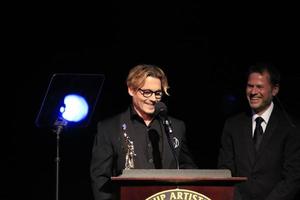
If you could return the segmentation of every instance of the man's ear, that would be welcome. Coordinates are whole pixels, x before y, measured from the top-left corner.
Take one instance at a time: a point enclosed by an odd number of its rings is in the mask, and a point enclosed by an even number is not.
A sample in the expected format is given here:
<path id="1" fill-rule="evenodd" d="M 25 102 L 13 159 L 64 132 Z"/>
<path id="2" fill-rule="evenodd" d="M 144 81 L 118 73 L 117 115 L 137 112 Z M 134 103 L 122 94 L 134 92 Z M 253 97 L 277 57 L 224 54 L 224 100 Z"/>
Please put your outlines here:
<path id="1" fill-rule="evenodd" d="M 272 95 L 275 96 L 278 94 L 279 90 L 279 85 L 275 85 L 272 90 Z"/>
<path id="2" fill-rule="evenodd" d="M 128 87 L 128 94 L 131 96 L 133 96 L 135 92 L 132 88 Z"/>

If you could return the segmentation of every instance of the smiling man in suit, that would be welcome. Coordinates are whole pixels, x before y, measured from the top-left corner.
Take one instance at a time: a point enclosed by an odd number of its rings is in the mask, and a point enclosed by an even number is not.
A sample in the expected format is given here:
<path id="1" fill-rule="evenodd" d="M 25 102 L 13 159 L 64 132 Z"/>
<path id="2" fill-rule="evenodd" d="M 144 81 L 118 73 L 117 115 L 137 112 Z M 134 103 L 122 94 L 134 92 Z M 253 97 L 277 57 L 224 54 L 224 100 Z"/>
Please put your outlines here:
<path id="1" fill-rule="evenodd" d="M 270 65 L 260 63 L 250 67 L 248 73 L 248 79 L 246 87 L 246 95 L 251 111 L 238 114 L 227 119 L 224 125 L 218 161 L 218 167 L 230 169 L 233 176 L 237 176 L 248 177 L 247 181 L 237 185 L 235 192 L 235 199 L 244 200 L 295 200 L 300 187 L 300 138 L 299 123 L 292 122 L 291 117 L 287 115 L 276 96 L 279 91 L 280 75 L 278 71 Z"/>

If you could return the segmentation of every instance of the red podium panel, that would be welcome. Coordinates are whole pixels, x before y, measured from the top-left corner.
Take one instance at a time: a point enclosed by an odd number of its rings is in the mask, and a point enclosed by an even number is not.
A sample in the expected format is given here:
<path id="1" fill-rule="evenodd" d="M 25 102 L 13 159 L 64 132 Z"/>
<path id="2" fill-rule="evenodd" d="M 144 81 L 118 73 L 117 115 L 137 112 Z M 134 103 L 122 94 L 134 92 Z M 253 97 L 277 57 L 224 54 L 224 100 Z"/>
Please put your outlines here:
<path id="1" fill-rule="evenodd" d="M 175 199 L 192 200 L 196 199 L 205 200 L 232 200 L 233 198 L 235 184 L 248 180 L 244 177 L 231 177 L 230 171 L 224 170 L 131 170 L 129 174 L 126 174 L 127 172 L 120 176 L 111 178 L 113 183 L 116 187 L 121 200 L 164 200 Z"/>

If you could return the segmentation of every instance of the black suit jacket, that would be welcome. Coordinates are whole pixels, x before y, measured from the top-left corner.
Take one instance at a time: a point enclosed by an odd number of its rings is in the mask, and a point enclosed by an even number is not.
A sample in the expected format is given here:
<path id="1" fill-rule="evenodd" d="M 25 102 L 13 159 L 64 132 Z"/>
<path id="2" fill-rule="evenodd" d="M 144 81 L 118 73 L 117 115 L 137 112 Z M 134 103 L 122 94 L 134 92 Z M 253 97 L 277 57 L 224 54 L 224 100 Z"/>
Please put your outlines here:
<path id="1" fill-rule="evenodd" d="M 130 137 L 133 128 L 130 124 L 130 110 L 128 109 L 127 111 L 107 120 L 98 123 L 97 131 L 98 131 L 95 137 L 92 155 L 91 166 L 91 178 L 94 195 L 96 200 L 109 199 L 113 198 L 112 193 L 113 188 L 110 182 L 110 177 L 120 175 L 125 165 L 126 148 L 123 142 L 123 132 L 121 128 L 124 120 L 125 119 L 129 125 L 126 131 Z M 183 121 L 170 117 L 174 133 L 173 134 L 179 141 L 179 146 L 176 150 L 176 153 L 179 160 L 180 168 L 197 168 L 192 159 L 186 144 L 185 133 L 185 125 Z M 163 134 L 163 139 L 162 166 L 166 169 L 177 169 L 176 162 L 166 138 L 166 134 Z"/>
<path id="2" fill-rule="evenodd" d="M 275 105 L 266 128 L 260 148 L 257 157 L 255 158 L 253 142 L 252 141 L 252 119 L 251 115 L 246 113 L 235 116 L 227 120 L 224 126 L 218 163 L 219 168 L 229 168 L 232 172 L 233 176 L 238 176 L 247 177 L 249 180 L 237 186 L 236 195 L 236 199 L 241 199 L 246 200 L 250 199 L 261 200 L 286 200 L 295 199 L 296 192 L 299 192 L 300 178 L 300 133 L 299 128 L 292 124 L 285 114 Z"/>

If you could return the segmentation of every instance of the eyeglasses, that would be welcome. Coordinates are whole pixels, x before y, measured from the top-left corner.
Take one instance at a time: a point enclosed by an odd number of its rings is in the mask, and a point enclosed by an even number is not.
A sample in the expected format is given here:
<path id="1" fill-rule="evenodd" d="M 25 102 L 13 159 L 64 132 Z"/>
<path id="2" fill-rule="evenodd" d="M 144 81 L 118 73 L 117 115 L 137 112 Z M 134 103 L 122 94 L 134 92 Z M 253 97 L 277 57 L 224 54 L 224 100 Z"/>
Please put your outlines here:
<path id="1" fill-rule="evenodd" d="M 163 93 L 161 90 L 153 91 L 149 89 L 144 89 L 146 90 L 139 88 L 138 91 L 146 98 L 150 98 L 154 92 L 155 98 L 160 99 L 162 97 Z"/>

